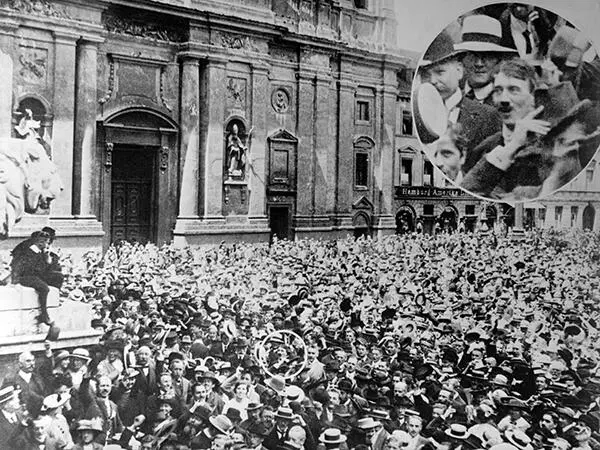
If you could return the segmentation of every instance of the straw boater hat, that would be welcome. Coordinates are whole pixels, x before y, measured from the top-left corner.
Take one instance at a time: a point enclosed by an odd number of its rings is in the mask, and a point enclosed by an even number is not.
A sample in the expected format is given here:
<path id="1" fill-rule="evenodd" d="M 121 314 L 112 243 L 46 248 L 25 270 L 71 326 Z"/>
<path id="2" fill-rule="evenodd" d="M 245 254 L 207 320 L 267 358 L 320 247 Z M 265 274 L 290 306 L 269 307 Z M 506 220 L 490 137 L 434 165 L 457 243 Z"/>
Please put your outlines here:
<path id="1" fill-rule="evenodd" d="M 89 419 L 91 420 L 82 419 L 77 422 L 77 426 L 76 431 L 93 431 L 97 433 L 102 432 L 102 426 L 101 419 Z"/>
<path id="2" fill-rule="evenodd" d="M 91 361 L 90 355 L 89 351 L 83 348 L 77 348 L 72 352 L 71 357 L 73 358 L 77 358 L 85 360 L 87 364 L 87 362 Z"/>
<path id="3" fill-rule="evenodd" d="M 232 423 L 228 417 L 224 415 L 218 415 L 216 416 L 212 416 L 208 419 L 211 424 L 219 431 L 224 434 L 228 434 L 233 427 Z"/>
<path id="4" fill-rule="evenodd" d="M 44 398 L 42 406 L 40 411 L 46 411 L 58 408 L 66 404 L 71 397 L 69 393 L 61 395 L 57 394 L 52 394 Z"/>
<path id="5" fill-rule="evenodd" d="M 500 45 L 502 34 L 501 23 L 494 18 L 486 15 L 474 15 L 465 17 L 463 22 L 461 42 L 454 45 L 454 49 L 458 51 L 488 52 L 509 53 L 518 54 L 517 49 L 505 47 Z"/>
<path id="6" fill-rule="evenodd" d="M 469 435 L 470 434 L 465 426 L 461 424 L 451 424 L 449 428 L 445 430 L 445 434 L 450 437 L 456 439 L 466 439 Z"/>
<path id="7" fill-rule="evenodd" d="M 382 424 L 378 421 L 376 421 L 371 417 L 366 417 L 358 420 L 357 425 L 357 427 L 363 430 L 365 430 L 375 428 L 380 426 Z"/>
<path id="8" fill-rule="evenodd" d="M 342 435 L 340 430 L 335 428 L 327 428 L 319 437 L 319 441 L 325 444 L 338 444 L 342 443 L 346 441 L 346 436 Z"/>
<path id="9" fill-rule="evenodd" d="M 522 431 L 518 429 L 512 430 L 507 430 L 505 434 L 508 441 L 519 449 L 522 450 L 533 450 L 532 442 L 531 438 Z"/>
<path id="10" fill-rule="evenodd" d="M 16 386 L 12 385 L 8 385 L 1 389 L 0 390 L 0 405 L 1 405 L 13 399 L 15 395 L 16 394 L 20 393 L 20 389 Z"/>

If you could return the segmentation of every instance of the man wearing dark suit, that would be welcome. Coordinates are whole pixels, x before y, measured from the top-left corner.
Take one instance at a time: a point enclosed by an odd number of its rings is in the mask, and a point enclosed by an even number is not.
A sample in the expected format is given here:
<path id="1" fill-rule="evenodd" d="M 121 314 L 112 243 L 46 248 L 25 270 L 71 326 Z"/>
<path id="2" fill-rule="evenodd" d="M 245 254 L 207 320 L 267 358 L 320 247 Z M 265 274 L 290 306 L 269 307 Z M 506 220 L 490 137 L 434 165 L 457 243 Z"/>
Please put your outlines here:
<path id="1" fill-rule="evenodd" d="M 10 385 L 0 389 L 0 448 L 14 448 L 14 439 L 23 433 L 25 428 L 23 424 L 23 418 L 20 411 L 20 401 L 18 395 L 18 391 L 14 386 Z"/>
<path id="2" fill-rule="evenodd" d="M 18 386 L 21 391 L 21 399 L 26 406 L 30 414 L 34 415 L 38 413 L 41 407 L 44 398 L 46 394 L 46 387 L 43 379 L 35 370 L 35 358 L 31 352 L 23 352 L 19 357 L 18 365 L 19 369 L 17 373 L 4 379 L 3 386 L 11 385 Z"/>
<path id="3" fill-rule="evenodd" d="M 524 185 L 524 179 L 532 186 L 541 184 L 542 180 L 534 179 L 537 170 L 524 160 L 515 165 L 515 155 L 530 142 L 534 134 L 545 135 L 549 130 L 549 122 L 535 118 L 543 109 L 535 107 L 534 89 L 536 76 L 533 67 L 523 60 L 516 59 L 501 63 L 494 81 L 495 87 L 495 102 L 503 121 L 502 131 L 487 139 L 474 149 L 473 154 L 477 156 L 478 162 L 471 172 L 467 173 L 460 186 L 468 190 L 486 196 L 501 197 L 512 190 L 518 185 Z"/>
<path id="4" fill-rule="evenodd" d="M 542 59 L 548 50 L 548 46 L 555 34 L 554 24 L 557 22 L 557 16 L 549 11 L 529 5 L 525 5 L 520 3 L 512 3 L 501 15 L 499 19 L 502 26 L 502 40 L 501 45 L 516 49 L 520 57 L 529 61 Z"/>
<path id="5" fill-rule="evenodd" d="M 426 51 L 420 67 L 421 81 L 432 84 L 441 96 L 446 109 L 449 124 L 458 125 L 462 132 L 465 144 L 466 154 L 463 170 L 468 171 L 478 160 L 471 155 L 471 150 L 487 137 L 499 131 L 501 127 L 500 117 L 495 109 L 489 106 L 464 97 L 460 87 L 460 83 L 464 76 L 464 67 L 461 60 L 465 53 L 465 50 L 455 50 L 454 44 L 447 32 L 441 32 Z M 424 143 L 428 143 L 422 136 L 419 130 L 419 135 Z M 420 130 L 419 124 L 420 120 L 417 116 L 417 129 Z"/>
<path id="6" fill-rule="evenodd" d="M 29 423 L 24 432 L 17 437 L 14 442 L 13 448 L 21 450 L 55 450 L 64 449 L 66 444 L 49 436 L 48 431 L 50 420 L 48 416 L 39 416 L 30 420 Z"/>
<path id="7" fill-rule="evenodd" d="M 117 405 L 109 399 L 112 388 L 112 383 L 109 377 L 105 376 L 100 376 L 97 381 L 96 394 L 95 396 L 91 394 L 89 383 L 91 378 L 85 378 L 81 386 L 80 393 L 84 407 L 84 419 L 102 418 L 102 430 L 93 441 L 103 444 L 116 433 L 120 433 L 123 429 L 123 425 L 119 414 Z"/>
<path id="8" fill-rule="evenodd" d="M 45 232 L 39 231 L 33 233 L 23 246 L 19 245 L 13 250 L 11 265 L 13 281 L 15 283 L 34 288 L 38 295 L 40 310 L 39 322 L 52 326 L 52 322 L 48 315 L 47 308 L 47 298 L 49 291 L 49 286 L 61 287 L 62 280 L 61 278 L 60 283 L 51 276 L 50 265 L 52 259 L 46 250 L 49 244 L 50 236 Z"/>
<path id="9" fill-rule="evenodd" d="M 152 353 L 149 347 L 145 346 L 141 346 L 136 353 L 136 365 L 135 369 L 139 372 L 136 378 L 132 391 L 133 395 L 137 397 L 140 403 L 139 407 L 141 411 L 145 411 L 147 399 L 158 390 L 156 371 L 156 364 L 152 357 Z"/>

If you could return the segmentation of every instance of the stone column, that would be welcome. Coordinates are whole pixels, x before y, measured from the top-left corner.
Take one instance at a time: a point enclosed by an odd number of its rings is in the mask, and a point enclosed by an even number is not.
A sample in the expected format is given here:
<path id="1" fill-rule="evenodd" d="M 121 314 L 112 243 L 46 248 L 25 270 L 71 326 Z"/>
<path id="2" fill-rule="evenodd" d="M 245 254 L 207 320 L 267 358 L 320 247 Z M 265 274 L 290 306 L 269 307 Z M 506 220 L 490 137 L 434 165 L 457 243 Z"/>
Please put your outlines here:
<path id="1" fill-rule="evenodd" d="M 514 209 L 515 207 L 515 221 L 513 229 L 513 236 L 520 239 L 524 233 L 523 223 L 524 215 L 524 206 L 522 202 L 515 204 Z"/>
<path id="2" fill-rule="evenodd" d="M 15 35 L 18 28 L 17 22 L 12 19 L 4 18 L 0 20 L 0 59 L 0 84 L 2 88 L 0 91 L 0 137 L 5 138 L 11 137 L 12 131 L 13 89 L 13 72 L 14 68 L 12 55 L 16 55 L 15 51 Z"/>
<path id="3" fill-rule="evenodd" d="M 206 100 L 203 114 L 206 121 L 206 136 L 202 155 L 204 171 L 204 193 L 203 197 L 204 203 L 204 220 L 216 220 L 223 219 L 222 208 L 223 197 L 224 137 L 224 110 L 226 90 L 226 59 L 211 56 L 205 68 L 205 81 L 203 85 L 206 89 L 205 95 Z"/>
<path id="4" fill-rule="evenodd" d="M 382 236 L 387 234 L 391 234 L 395 232 L 395 218 L 393 208 L 394 180 L 393 175 L 395 136 L 396 132 L 395 127 L 396 122 L 395 118 L 396 114 L 396 89 L 386 83 L 378 94 L 381 100 L 381 115 L 382 119 L 379 132 L 379 148 L 374 149 L 378 154 L 378 166 L 374 169 L 378 171 L 377 182 L 375 186 L 376 190 L 374 194 L 377 218 L 375 224 L 378 236 Z"/>
<path id="5" fill-rule="evenodd" d="M 314 106 L 315 98 L 315 88 L 314 83 L 315 73 L 307 71 L 302 71 L 298 76 L 298 116 L 297 129 L 298 137 L 297 160 L 297 197 L 296 222 L 297 228 L 303 228 L 312 225 L 312 221 L 315 210 L 315 192 L 314 167 L 315 163 L 314 148 L 314 130 L 315 110 Z"/>
<path id="6" fill-rule="evenodd" d="M 330 111 L 330 106 L 331 76 L 324 74 L 318 74 L 315 87 L 315 118 L 314 122 L 315 148 L 315 159 L 314 182 L 315 186 L 314 211 L 315 219 L 319 222 L 318 225 L 328 225 L 329 219 L 328 214 L 333 212 L 333 198 L 331 194 L 335 180 L 335 173 L 332 169 L 335 165 L 335 142 L 332 138 L 329 127 L 331 117 L 335 117 L 335 112 Z"/>
<path id="7" fill-rule="evenodd" d="M 350 211 L 352 202 L 353 164 L 353 141 L 354 119 L 355 84 L 347 80 L 339 80 L 339 100 L 338 145 L 338 174 L 336 182 L 338 191 L 336 206 L 336 211 L 338 215 L 348 215 Z"/>
<path id="8" fill-rule="evenodd" d="M 97 214 L 97 199 L 99 183 L 96 156 L 95 158 L 96 140 L 97 94 L 97 44 L 103 40 L 100 38 L 92 40 L 87 38 L 79 41 L 77 46 L 76 53 L 77 62 L 76 67 L 75 119 L 73 163 L 73 214 L 85 218 L 94 218 Z M 55 119 L 54 135 L 55 139 L 61 133 L 57 132 Z M 57 70 L 61 69 L 57 63 Z"/>
<path id="9" fill-rule="evenodd" d="M 0 50 L 0 83 L 3 87 L 0 91 L 0 138 L 8 138 L 11 136 L 12 122 L 12 113 L 13 73 L 13 67 L 11 55 L 5 53 Z"/>
<path id="10" fill-rule="evenodd" d="M 269 66 L 265 63 L 257 63 L 252 65 L 252 120 L 251 124 L 253 130 L 249 152 L 249 166 L 250 172 L 248 177 L 249 187 L 249 210 L 248 214 L 250 220 L 266 220 L 266 184 L 267 138 L 267 109 L 270 103 L 267 99 L 269 98 L 269 83 L 268 76 Z"/>
<path id="11" fill-rule="evenodd" d="M 53 161 L 57 167 L 63 184 L 65 188 L 61 194 L 53 203 L 50 216 L 58 218 L 71 218 L 75 202 L 79 209 L 80 195 L 72 196 L 73 192 L 78 191 L 80 185 L 74 183 L 74 176 L 79 176 L 78 168 L 74 167 L 74 121 L 75 99 L 76 61 L 76 41 L 79 36 L 73 33 L 65 32 L 55 32 L 54 93 L 53 107 L 54 111 L 52 152 Z"/>
<path id="12" fill-rule="evenodd" d="M 199 189 L 201 182 L 199 175 L 200 161 L 200 144 L 199 140 L 200 120 L 200 111 L 199 107 L 200 95 L 200 72 L 198 59 L 187 57 L 182 61 L 181 90 L 181 108 L 180 127 L 181 131 L 180 146 L 180 154 L 182 170 L 178 220 L 194 220 L 199 218 Z"/>

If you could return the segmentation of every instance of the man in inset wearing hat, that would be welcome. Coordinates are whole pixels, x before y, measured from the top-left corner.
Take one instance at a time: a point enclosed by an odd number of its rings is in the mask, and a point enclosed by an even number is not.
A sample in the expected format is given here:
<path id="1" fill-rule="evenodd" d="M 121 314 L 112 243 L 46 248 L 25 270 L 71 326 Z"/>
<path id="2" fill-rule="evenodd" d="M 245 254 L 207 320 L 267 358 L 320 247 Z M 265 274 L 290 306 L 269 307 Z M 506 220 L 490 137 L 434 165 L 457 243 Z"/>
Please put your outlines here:
<path id="1" fill-rule="evenodd" d="M 467 152 L 464 170 L 468 170 L 478 160 L 471 157 L 471 150 L 486 138 L 494 134 L 500 130 L 501 124 L 498 114 L 492 107 L 464 97 L 460 88 L 460 83 L 465 74 L 461 58 L 465 52 L 454 49 L 454 44 L 448 34 L 443 30 L 435 39 L 426 51 L 420 66 L 422 81 L 431 83 L 439 93 L 445 105 L 449 124 L 454 125 L 459 124 L 465 139 Z M 420 120 L 417 115 L 417 128 L 420 129 Z M 419 136 L 423 139 L 424 133 L 419 132 Z"/>
<path id="2" fill-rule="evenodd" d="M 515 49 L 500 46 L 501 32 L 501 25 L 499 21 L 487 15 L 473 15 L 465 17 L 463 22 L 461 42 L 454 45 L 455 50 L 463 50 L 467 52 L 464 56 L 462 61 L 466 71 L 465 97 L 494 107 L 492 94 L 494 89 L 493 77 L 496 67 L 501 60 L 518 54 Z"/>
<path id="3" fill-rule="evenodd" d="M 502 63 L 495 78 L 495 91 L 494 98 L 503 120 L 503 130 L 480 145 L 475 151 L 482 155 L 476 166 L 463 180 L 462 186 L 466 189 L 485 196 L 502 197 L 510 194 L 518 198 L 533 198 L 550 193 L 567 183 L 585 166 L 597 148 L 600 115 L 590 100 L 579 101 L 572 85 L 568 82 L 547 89 L 541 89 L 534 93 L 536 78 L 535 70 L 526 62 L 516 59 Z M 540 105 L 535 107 L 536 96 Z M 541 136 L 535 141 L 535 135 Z"/>
<path id="4" fill-rule="evenodd" d="M 12 445 L 14 439 L 18 436 L 23 433 L 24 429 L 23 418 L 21 409 L 21 405 L 19 397 L 19 391 L 12 384 L 0 389 L 0 448 L 15 448 Z"/>

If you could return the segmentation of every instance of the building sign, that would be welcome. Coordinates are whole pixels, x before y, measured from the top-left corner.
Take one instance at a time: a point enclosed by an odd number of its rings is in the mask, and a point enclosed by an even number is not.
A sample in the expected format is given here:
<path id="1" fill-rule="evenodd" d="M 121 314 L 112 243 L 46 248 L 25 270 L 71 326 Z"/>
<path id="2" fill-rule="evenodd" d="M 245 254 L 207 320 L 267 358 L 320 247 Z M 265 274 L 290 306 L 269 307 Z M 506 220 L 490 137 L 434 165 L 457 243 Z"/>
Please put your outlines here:
<path id="1" fill-rule="evenodd" d="M 395 198 L 414 197 L 453 197 L 451 198 L 460 197 L 466 197 L 470 196 L 461 189 L 453 188 L 444 188 L 429 186 L 396 186 L 395 191 Z"/>

